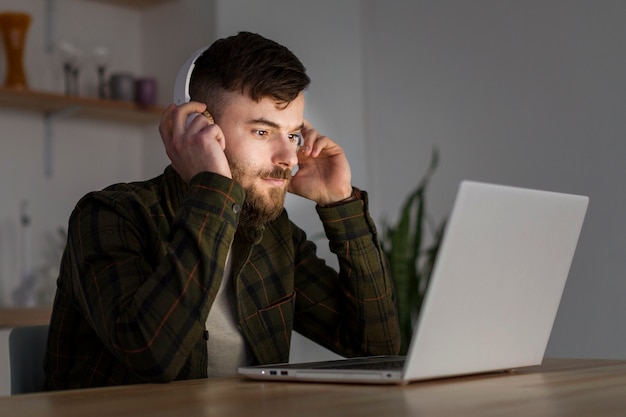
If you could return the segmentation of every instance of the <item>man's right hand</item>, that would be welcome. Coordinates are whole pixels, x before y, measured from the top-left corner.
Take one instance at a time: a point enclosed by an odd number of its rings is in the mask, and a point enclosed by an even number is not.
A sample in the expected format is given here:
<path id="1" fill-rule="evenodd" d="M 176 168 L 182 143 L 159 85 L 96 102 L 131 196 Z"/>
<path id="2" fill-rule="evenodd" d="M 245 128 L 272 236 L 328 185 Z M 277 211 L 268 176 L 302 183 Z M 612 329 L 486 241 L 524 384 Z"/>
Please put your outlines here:
<path id="1" fill-rule="evenodd" d="M 188 125 L 188 118 L 194 114 L 199 114 L 206 110 L 206 104 L 192 101 L 178 106 L 171 104 L 164 112 L 160 120 L 159 130 L 167 155 L 171 162 L 172 166 L 187 184 L 196 175 L 202 172 L 213 172 L 229 178 L 233 177 L 224 151 L 226 145 L 223 133 L 219 126 L 213 123 L 206 116 L 198 115 Z"/>

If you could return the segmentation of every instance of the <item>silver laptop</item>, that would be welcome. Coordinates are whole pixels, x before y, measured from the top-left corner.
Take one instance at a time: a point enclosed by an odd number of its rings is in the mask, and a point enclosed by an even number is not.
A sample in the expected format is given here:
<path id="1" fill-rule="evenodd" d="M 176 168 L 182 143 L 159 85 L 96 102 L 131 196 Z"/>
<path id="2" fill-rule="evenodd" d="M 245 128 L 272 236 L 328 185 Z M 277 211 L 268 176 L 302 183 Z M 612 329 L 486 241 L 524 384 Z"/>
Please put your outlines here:
<path id="1" fill-rule="evenodd" d="M 239 373 L 251 378 L 273 380 L 299 380 L 306 381 L 405 384 L 413 381 L 507 370 L 541 364 L 547 345 L 588 206 L 588 197 L 465 181 L 460 185 L 406 358 L 381 356 L 307 363 L 241 367 Z"/>

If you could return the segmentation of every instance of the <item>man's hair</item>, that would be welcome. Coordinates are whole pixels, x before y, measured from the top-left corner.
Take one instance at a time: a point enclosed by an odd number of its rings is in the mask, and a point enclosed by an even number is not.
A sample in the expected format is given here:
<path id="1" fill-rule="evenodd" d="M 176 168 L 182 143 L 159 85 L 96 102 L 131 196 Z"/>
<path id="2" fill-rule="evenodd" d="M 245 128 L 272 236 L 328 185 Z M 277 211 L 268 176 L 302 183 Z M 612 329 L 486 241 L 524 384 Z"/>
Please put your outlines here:
<path id="1" fill-rule="evenodd" d="M 267 97 L 274 99 L 278 103 L 286 106 L 298 96 L 309 85 L 310 80 L 302 63 L 289 49 L 260 35 L 248 32 L 241 32 L 233 36 L 217 40 L 198 58 L 190 80 L 190 95 L 192 100 L 206 103 L 210 112 L 220 113 L 223 104 L 220 92 L 227 91 L 232 92 L 239 91 L 257 102 Z"/>

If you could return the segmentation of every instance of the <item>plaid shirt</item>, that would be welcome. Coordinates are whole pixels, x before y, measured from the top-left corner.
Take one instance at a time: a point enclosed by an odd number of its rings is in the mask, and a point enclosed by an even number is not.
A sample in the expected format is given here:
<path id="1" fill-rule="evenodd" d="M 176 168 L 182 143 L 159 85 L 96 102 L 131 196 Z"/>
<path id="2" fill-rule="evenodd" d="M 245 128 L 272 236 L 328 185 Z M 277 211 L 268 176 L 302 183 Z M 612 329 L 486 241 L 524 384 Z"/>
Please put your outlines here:
<path id="1" fill-rule="evenodd" d="M 289 220 L 285 211 L 278 219 L 259 229 L 238 227 L 238 216 L 244 197 L 244 190 L 235 181 L 210 173 L 198 174 L 187 186 L 170 166 L 162 175 L 150 181 L 117 185 L 87 195 L 80 200 L 70 218 L 68 243 L 63 256 L 50 326 L 45 368 L 47 390 L 201 378 L 207 376 L 207 349 L 205 323 L 222 279 L 226 257 L 232 242 L 233 274 L 239 323 L 245 339 L 259 364 L 287 362 L 292 329 L 338 353 L 347 356 L 397 353 L 400 343 L 393 288 L 386 261 L 377 240 L 374 224 L 367 212 L 367 195 L 363 192 L 360 200 L 329 208 L 316 207 L 332 249 L 339 259 L 339 274 L 316 255 L 314 244 Z"/>

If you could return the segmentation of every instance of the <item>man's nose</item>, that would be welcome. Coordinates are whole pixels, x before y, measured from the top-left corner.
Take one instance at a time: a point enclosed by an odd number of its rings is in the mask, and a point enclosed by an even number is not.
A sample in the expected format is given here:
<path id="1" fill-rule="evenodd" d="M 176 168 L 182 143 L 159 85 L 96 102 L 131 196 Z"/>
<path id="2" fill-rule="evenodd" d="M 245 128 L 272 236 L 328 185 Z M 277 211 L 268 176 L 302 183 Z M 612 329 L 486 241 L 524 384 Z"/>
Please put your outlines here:
<path id="1" fill-rule="evenodd" d="M 279 137 L 275 142 L 275 146 L 273 160 L 274 164 L 279 165 L 285 168 L 292 169 L 298 164 L 297 150 L 298 148 L 296 143 L 290 139 L 288 135 Z"/>

